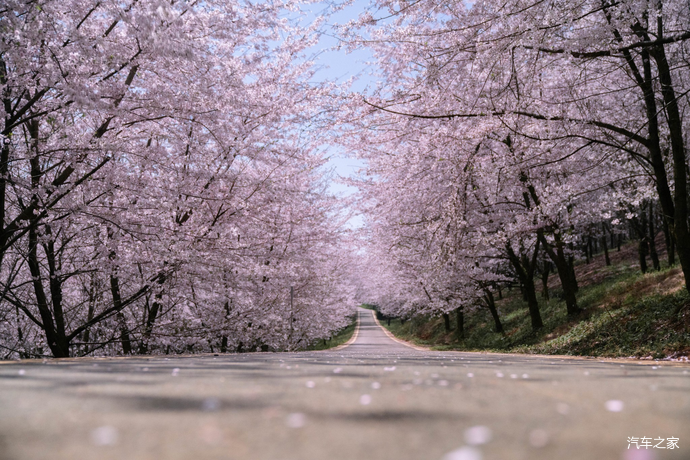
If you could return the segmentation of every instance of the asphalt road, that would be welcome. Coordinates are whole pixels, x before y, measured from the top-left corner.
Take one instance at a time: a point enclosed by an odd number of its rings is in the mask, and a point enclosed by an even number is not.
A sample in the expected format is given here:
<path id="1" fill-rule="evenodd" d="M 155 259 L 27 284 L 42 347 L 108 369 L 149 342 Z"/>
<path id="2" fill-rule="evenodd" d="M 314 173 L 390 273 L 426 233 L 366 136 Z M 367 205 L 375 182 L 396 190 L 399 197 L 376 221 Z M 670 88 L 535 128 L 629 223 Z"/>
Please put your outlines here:
<path id="1" fill-rule="evenodd" d="M 7 362 L 0 364 L 0 459 L 248 459 L 255 460 L 404 459 L 427 460 L 550 459 L 612 459 L 619 460 L 690 459 L 690 366 L 686 364 L 426 351 L 414 349 L 390 339 L 374 322 L 370 311 L 360 310 L 360 325 L 355 343 L 335 351 L 288 353 L 258 353 L 173 357 L 148 357 Z M 628 449 L 630 437 L 637 438 L 640 449 Z M 669 440 L 677 439 L 675 449 L 668 449 Z"/>

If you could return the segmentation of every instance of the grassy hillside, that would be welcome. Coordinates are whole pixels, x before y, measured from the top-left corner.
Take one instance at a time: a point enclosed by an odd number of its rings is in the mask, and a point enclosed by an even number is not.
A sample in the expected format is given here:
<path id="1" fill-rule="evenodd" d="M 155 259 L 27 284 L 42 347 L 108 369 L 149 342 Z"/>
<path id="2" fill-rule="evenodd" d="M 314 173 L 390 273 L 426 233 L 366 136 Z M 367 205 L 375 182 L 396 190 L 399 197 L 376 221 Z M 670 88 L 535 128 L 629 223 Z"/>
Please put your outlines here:
<path id="1" fill-rule="evenodd" d="M 575 268 L 579 284 L 578 304 L 586 310 L 575 320 L 567 317 L 564 301 L 559 300 L 559 280 L 554 274 L 549 280 L 550 300 L 540 299 L 540 309 L 545 326 L 536 333 L 532 331 L 526 305 L 517 289 L 503 293 L 504 297 L 497 304 L 505 332 L 501 334 L 493 331 L 493 321 L 487 308 L 465 313 L 465 339 L 458 340 L 454 330 L 446 331 L 443 318 L 419 316 L 403 322 L 399 319 L 381 322 L 396 336 L 423 345 L 444 350 L 486 351 L 621 357 L 682 358 L 690 355 L 690 297 L 685 289 L 682 274 L 678 267 L 663 268 L 643 275 L 636 260 L 636 246 L 632 243 L 611 254 L 612 266 L 605 266 L 603 255 L 596 256 L 590 264 L 581 263 Z M 451 324 L 455 326 L 455 319 L 451 317 Z"/>

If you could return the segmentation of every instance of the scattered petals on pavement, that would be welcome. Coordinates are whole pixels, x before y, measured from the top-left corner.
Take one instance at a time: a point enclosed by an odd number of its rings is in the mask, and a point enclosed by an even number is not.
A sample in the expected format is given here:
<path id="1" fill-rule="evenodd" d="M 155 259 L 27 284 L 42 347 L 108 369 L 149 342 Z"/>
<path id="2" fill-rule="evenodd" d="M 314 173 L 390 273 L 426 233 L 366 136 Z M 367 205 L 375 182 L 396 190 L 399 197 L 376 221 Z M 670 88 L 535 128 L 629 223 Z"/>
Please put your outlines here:
<path id="1" fill-rule="evenodd" d="M 622 401 L 618 400 L 607 400 L 605 404 L 606 409 L 611 412 L 620 412 L 622 411 L 624 407 L 624 403 Z"/>
<path id="2" fill-rule="evenodd" d="M 109 425 L 105 425 L 96 428 L 91 431 L 91 440 L 94 445 L 99 446 L 109 446 L 117 444 L 119 436 L 118 430 L 114 427 Z"/>
<path id="3" fill-rule="evenodd" d="M 302 413 L 292 413 L 287 416 L 286 421 L 286 425 L 291 428 L 300 428 L 304 426 L 306 422 L 306 416 Z"/>
<path id="4" fill-rule="evenodd" d="M 442 460 L 482 460 L 483 457 L 481 451 L 473 447 L 466 446 L 457 450 L 450 452 L 443 457 Z"/>
<path id="5" fill-rule="evenodd" d="M 492 433 L 491 429 L 487 427 L 482 425 L 477 425 L 479 426 L 474 426 L 465 430 L 464 434 L 464 438 L 466 443 L 472 445 L 480 445 L 488 443 L 492 437 Z"/>

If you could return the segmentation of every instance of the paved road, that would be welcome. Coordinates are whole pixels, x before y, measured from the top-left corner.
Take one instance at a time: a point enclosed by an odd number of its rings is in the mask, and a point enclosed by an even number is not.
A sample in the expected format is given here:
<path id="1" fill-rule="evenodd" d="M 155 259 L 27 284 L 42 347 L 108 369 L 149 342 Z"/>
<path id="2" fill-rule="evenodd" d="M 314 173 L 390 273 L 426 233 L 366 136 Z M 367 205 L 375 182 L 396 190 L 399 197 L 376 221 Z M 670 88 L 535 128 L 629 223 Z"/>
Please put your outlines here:
<path id="1" fill-rule="evenodd" d="M 238 459 L 265 460 L 394 459 L 398 460 L 579 459 L 648 460 L 653 459 L 690 459 L 690 366 L 640 362 L 421 351 L 393 341 L 374 323 L 371 312 L 361 309 L 359 335 L 354 343 L 337 351 L 293 353 L 259 353 L 165 358 L 85 359 L 11 362 L 0 364 L 0 459 Z M 651 438 L 651 445 L 668 446 L 668 438 L 677 438 L 678 449 L 628 449 L 628 437 Z"/>

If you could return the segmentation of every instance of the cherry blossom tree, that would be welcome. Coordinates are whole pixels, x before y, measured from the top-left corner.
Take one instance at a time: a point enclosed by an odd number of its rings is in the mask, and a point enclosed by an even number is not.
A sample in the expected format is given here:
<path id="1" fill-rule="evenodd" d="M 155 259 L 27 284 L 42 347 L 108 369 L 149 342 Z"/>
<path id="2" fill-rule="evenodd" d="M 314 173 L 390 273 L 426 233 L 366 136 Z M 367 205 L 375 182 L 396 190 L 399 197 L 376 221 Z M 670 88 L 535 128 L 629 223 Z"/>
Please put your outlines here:
<path id="1" fill-rule="evenodd" d="M 282 349 L 303 346 L 346 325 L 350 294 L 344 279 L 343 231 L 338 202 L 326 194 L 315 128 L 320 122 L 319 100 L 326 96 L 327 87 L 309 83 L 312 68 L 302 52 L 315 41 L 315 30 L 294 29 L 286 16 L 297 7 L 293 2 L 261 4 L 238 2 L 50 0 L 4 3 L 1 18 L 0 80 L 3 97 L 0 254 L 2 287 L 3 346 L 11 356 L 42 356 L 48 348 L 54 357 L 91 353 L 134 353 Z"/>
<path id="2" fill-rule="evenodd" d="M 572 263 L 579 237 L 624 211 L 649 199 L 658 200 L 675 242 L 686 279 L 690 279 L 690 260 L 681 254 L 687 241 L 687 171 L 683 110 L 686 104 L 688 13 L 683 2 L 581 2 L 576 4 L 513 2 L 378 2 L 378 15 L 365 14 L 343 31 L 351 47 L 369 46 L 378 59 L 381 82 L 375 94 L 354 99 L 348 118 L 348 148 L 368 161 L 370 178 L 361 184 L 365 201 L 376 204 L 367 212 L 372 226 L 383 225 L 378 244 L 395 247 L 407 227 L 420 241 L 408 256 L 417 261 L 412 271 L 419 276 L 429 270 L 422 260 L 436 251 L 426 243 L 442 234 L 454 234 L 449 245 L 479 265 L 496 256 L 508 260 L 526 295 L 534 328 L 541 326 L 533 280 L 540 258 L 546 257 L 555 265 L 563 288 L 568 314 L 577 314 L 576 285 Z M 465 283 L 471 283 L 476 275 L 466 268 L 455 273 Z M 468 250 L 456 241 L 471 241 Z M 452 225 L 457 220 L 467 224 L 463 227 Z"/>

